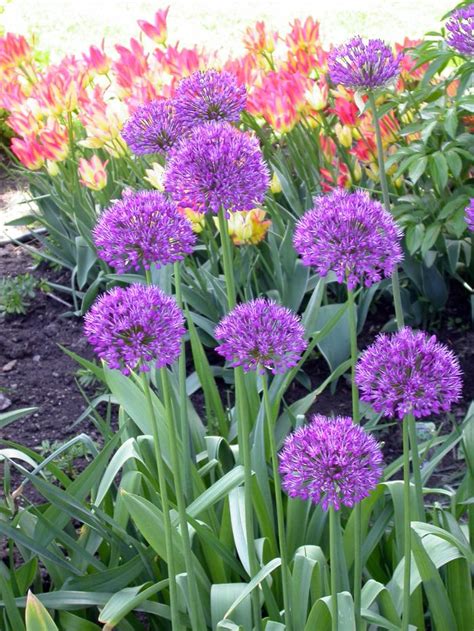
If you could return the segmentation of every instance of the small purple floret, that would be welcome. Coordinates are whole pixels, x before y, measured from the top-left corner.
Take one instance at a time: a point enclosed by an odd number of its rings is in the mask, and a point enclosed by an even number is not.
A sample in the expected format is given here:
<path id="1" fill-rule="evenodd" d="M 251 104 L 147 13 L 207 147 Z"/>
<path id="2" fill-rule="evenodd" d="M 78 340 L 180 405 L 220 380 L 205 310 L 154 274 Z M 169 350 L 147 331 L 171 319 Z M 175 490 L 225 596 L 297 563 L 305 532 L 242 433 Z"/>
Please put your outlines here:
<path id="1" fill-rule="evenodd" d="M 380 334 L 372 345 L 363 352 L 356 366 L 356 382 L 361 392 L 361 400 L 371 405 L 376 412 L 402 420 L 408 413 L 418 418 L 449 411 L 452 405 L 460 399 L 462 386 L 460 365 L 454 354 L 444 345 L 438 342 L 435 336 L 406 327 L 392 335 Z"/>
<path id="2" fill-rule="evenodd" d="M 93 238 L 99 257 L 105 261 L 119 273 L 135 270 L 148 269 L 153 265 L 158 267 L 184 259 L 185 255 L 191 253 L 196 240 L 196 236 L 188 219 L 179 212 L 175 203 L 159 191 L 141 191 L 133 193 L 124 193 L 123 198 L 104 211 L 93 231 Z"/>
<path id="3" fill-rule="evenodd" d="M 459 52 L 469 57 L 474 56 L 474 3 L 468 6 L 454 11 L 446 23 L 446 29 L 447 31 L 446 38 L 447 44 Z"/>
<path id="4" fill-rule="evenodd" d="M 263 372 L 266 368 L 275 374 L 285 372 L 290 368 L 296 365 L 308 344 L 304 338 L 305 332 L 298 316 L 287 308 L 265 298 L 259 298 L 249 302 L 238 305 L 220 322 L 215 331 L 215 336 L 221 343 L 216 349 L 233 367 L 242 366 L 245 372 L 259 370 Z"/>
<path id="5" fill-rule="evenodd" d="M 382 474 L 382 453 L 379 445 L 372 436 L 366 433 L 362 427 L 355 425 L 350 417 L 329 418 L 321 415 L 314 415 L 308 425 L 299 428 L 288 436 L 280 453 L 280 471 L 282 478 L 282 487 L 291 498 L 298 498 L 320 504 L 325 511 L 331 506 L 337 511 L 343 505 L 352 507 L 370 494 L 380 481 Z"/>
<path id="6" fill-rule="evenodd" d="M 210 122 L 194 128 L 187 137 L 171 152 L 164 178 L 165 189 L 182 209 L 189 208 L 197 212 L 211 211 L 217 214 L 222 206 L 227 211 L 250 210 L 262 203 L 269 184 L 269 172 L 264 160 L 256 137 L 247 133 L 242 132 L 225 122 Z"/>
<path id="7" fill-rule="evenodd" d="M 394 56 L 389 46 L 379 39 L 371 39 L 364 43 L 361 37 L 357 36 L 348 42 L 331 50 L 328 59 L 328 68 L 331 80 L 335 84 L 340 84 L 351 89 L 372 89 L 385 86 L 397 77 L 400 71 L 400 56 Z"/>
<path id="8" fill-rule="evenodd" d="M 180 81 L 173 101 L 175 106 L 177 120 L 186 130 L 209 121 L 220 121 L 237 122 L 246 104 L 246 87 L 238 84 L 236 76 L 228 72 L 211 69 L 206 71 L 198 71 Z"/>
<path id="9" fill-rule="evenodd" d="M 465 210 L 465 219 L 469 229 L 472 232 L 474 232 L 474 198 L 471 198 L 469 203 Z"/>
<path id="10" fill-rule="evenodd" d="M 171 102 L 164 99 L 159 99 L 140 105 L 131 117 L 125 124 L 122 130 L 122 136 L 135 155 L 142 155 L 158 153 L 163 154 L 169 151 L 182 134 L 182 129 L 175 117 L 175 111 Z"/>
<path id="11" fill-rule="evenodd" d="M 385 277 L 389 277 L 402 258 L 401 241 L 402 233 L 392 217 L 378 201 L 372 200 L 366 193 L 359 191 L 351 193 L 342 189 L 335 189 L 332 193 L 315 198 L 315 208 L 306 213 L 297 223 L 294 236 L 294 246 L 305 265 L 313 266 L 321 277 L 333 270 L 339 283 L 347 282 L 349 288 L 353 289 L 360 284 L 369 286 Z"/>
<path id="12" fill-rule="evenodd" d="M 99 297 L 85 317 L 84 333 L 98 356 L 105 361 L 110 368 L 121 370 L 123 374 L 129 374 L 133 370 L 147 372 L 152 364 L 158 368 L 174 363 L 180 353 L 181 339 L 185 332 L 183 315 L 173 297 L 167 295 L 157 287 L 133 284 L 125 288 L 116 287 Z"/>

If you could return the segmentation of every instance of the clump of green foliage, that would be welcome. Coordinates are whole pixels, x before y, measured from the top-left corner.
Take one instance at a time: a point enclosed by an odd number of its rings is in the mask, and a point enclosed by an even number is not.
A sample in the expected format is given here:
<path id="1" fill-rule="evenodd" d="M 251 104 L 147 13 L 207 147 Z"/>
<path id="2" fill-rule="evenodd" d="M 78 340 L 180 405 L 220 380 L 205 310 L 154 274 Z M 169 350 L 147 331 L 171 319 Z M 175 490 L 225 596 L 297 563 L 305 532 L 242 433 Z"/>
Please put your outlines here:
<path id="1" fill-rule="evenodd" d="M 37 290 L 47 293 L 51 290 L 45 279 L 36 279 L 28 273 L 11 277 L 0 278 L 0 317 L 7 315 L 17 315 L 26 314 L 28 308 L 30 304 L 30 300 L 34 298 Z"/>

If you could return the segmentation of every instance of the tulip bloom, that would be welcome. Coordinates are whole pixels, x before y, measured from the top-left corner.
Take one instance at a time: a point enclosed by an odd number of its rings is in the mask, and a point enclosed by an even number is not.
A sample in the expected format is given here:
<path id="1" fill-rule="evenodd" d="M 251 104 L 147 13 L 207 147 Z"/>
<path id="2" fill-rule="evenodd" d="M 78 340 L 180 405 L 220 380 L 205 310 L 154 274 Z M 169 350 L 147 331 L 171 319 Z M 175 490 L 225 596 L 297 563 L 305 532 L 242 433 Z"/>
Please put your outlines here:
<path id="1" fill-rule="evenodd" d="M 105 187 L 107 183 L 107 176 L 106 167 L 108 160 L 104 163 L 99 159 L 97 155 L 93 155 L 91 159 L 87 161 L 84 157 L 79 159 L 79 166 L 78 170 L 80 178 L 80 182 L 86 187 L 92 190 L 99 191 Z"/>

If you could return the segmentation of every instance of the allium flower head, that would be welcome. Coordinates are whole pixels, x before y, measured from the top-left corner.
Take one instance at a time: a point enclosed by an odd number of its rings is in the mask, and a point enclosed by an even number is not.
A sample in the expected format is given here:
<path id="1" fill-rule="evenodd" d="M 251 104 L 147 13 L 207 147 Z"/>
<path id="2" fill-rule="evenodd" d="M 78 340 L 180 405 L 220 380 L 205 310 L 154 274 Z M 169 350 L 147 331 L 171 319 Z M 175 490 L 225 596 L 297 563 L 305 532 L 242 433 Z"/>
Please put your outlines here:
<path id="1" fill-rule="evenodd" d="M 445 24 L 447 32 L 446 39 L 448 44 L 462 54 L 469 56 L 474 56 L 474 4 L 455 10 Z"/>
<path id="2" fill-rule="evenodd" d="M 184 128 L 188 129 L 209 121 L 220 121 L 237 122 L 246 104 L 246 90 L 244 85 L 239 85 L 236 76 L 226 71 L 211 70 L 199 71 L 181 80 L 177 88 L 174 100 L 177 118 Z"/>
<path id="3" fill-rule="evenodd" d="M 406 327 L 392 335 L 380 334 L 372 345 L 363 352 L 356 366 L 356 382 L 361 392 L 361 400 L 371 404 L 375 411 L 390 417 L 397 417 L 401 420 L 409 413 L 419 418 L 449 410 L 452 404 L 459 400 L 462 386 L 461 379 L 461 370 L 457 358 L 446 346 L 438 342 L 435 336 Z"/>
<path id="4" fill-rule="evenodd" d="M 170 101 L 163 99 L 151 101 L 139 106 L 131 117 L 127 121 L 122 130 L 122 136 L 132 151 L 137 155 L 141 155 L 168 152 L 178 139 L 183 130 L 175 118 L 174 108 Z"/>
<path id="5" fill-rule="evenodd" d="M 365 43 L 358 35 L 345 44 L 335 48 L 330 53 L 328 59 L 328 67 L 330 76 L 333 83 L 338 84 L 354 89 L 372 89 L 384 86 L 391 82 L 399 73 L 400 56 L 394 57 L 390 48 L 380 39 L 370 39 Z"/>
<path id="6" fill-rule="evenodd" d="M 176 204 L 159 191 L 141 191 L 134 193 L 124 193 L 123 197 L 103 212 L 93 232 L 93 239 L 99 256 L 119 273 L 123 273 L 132 270 L 138 271 L 143 268 L 148 269 L 154 264 L 158 267 L 183 259 L 185 255 L 191 253 L 196 240 L 191 224 L 178 210 Z"/>
<path id="7" fill-rule="evenodd" d="M 471 198 L 469 203 L 465 210 L 465 219 L 469 229 L 472 232 L 474 232 L 474 198 Z"/>
<path id="8" fill-rule="evenodd" d="M 234 366 L 242 366 L 245 372 L 268 369 L 275 374 L 282 373 L 296 365 L 307 345 L 304 337 L 305 331 L 297 315 L 287 308 L 265 298 L 259 298 L 249 302 L 238 305 L 220 322 L 215 331 L 215 337 L 222 343 L 215 350 Z"/>
<path id="9" fill-rule="evenodd" d="M 325 511 L 330 506 L 339 511 L 341 504 L 351 507 L 369 495 L 378 483 L 382 475 L 382 454 L 378 443 L 349 417 L 328 418 L 321 415 L 314 415 L 309 424 L 298 429 L 289 435 L 280 454 L 280 470 L 282 477 L 282 487 L 290 497 L 308 500 L 321 505 Z"/>
<path id="10" fill-rule="evenodd" d="M 116 287 L 101 296 L 86 315 L 84 329 L 85 335 L 99 357 L 105 361 L 110 368 L 121 370 L 123 374 L 128 374 L 133 370 L 147 372 L 153 364 L 157 369 L 173 363 L 179 355 L 181 339 L 185 332 L 183 315 L 173 297 L 167 295 L 157 287 L 133 284 L 125 288 Z"/>
<path id="11" fill-rule="evenodd" d="M 315 267 L 319 275 L 326 276 L 330 270 L 336 274 L 338 282 L 346 282 L 351 290 L 359 284 L 370 285 L 380 280 L 384 276 L 390 276 L 395 266 L 402 258 L 402 252 L 400 244 L 402 233 L 391 216 L 378 201 L 372 200 L 366 193 L 359 191 L 351 193 L 343 189 L 335 189 L 332 193 L 315 198 L 315 208 L 306 213 L 297 224 L 294 236 L 294 245 L 304 264 Z"/>
<path id="12" fill-rule="evenodd" d="M 194 128 L 189 135 L 171 152 L 164 178 L 165 190 L 169 192 L 180 207 L 202 212 L 210 210 L 216 214 L 222 206 L 227 211 L 250 210 L 262 202 L 269 184 L 269 174 L 256 138 L 252 135 L 240 131 L 228 123 L 211 122 Z"/>

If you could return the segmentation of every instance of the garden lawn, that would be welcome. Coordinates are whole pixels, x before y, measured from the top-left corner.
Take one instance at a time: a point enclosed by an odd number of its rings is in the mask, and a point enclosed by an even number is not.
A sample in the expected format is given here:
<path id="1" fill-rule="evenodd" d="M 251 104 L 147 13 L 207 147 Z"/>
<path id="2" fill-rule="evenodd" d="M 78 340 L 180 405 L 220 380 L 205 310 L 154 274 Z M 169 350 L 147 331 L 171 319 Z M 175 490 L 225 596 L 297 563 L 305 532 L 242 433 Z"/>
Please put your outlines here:
<path id="1" fill-rule="evenodd" d="M 136 19 L 151 19 L 158 8 L 171 4 L 168 23 L 169 31 L 182 45 L 191 46 L 195 44 L 211 50 L 219 50 L 224 54 L 231 52 L 241 52 L 241 37 L 246 28 L 257 20 L 263 20 L 284 34 L 290 21 L 310 15 L 320 21 L 323 40 L 327 43 L 337 43 L 356 33 L 369 37 L 379 37 L 393 41 L 401 41 L 406 37 L 420 37 L 427 31 L 439 28 L 440 19 L 453 6 L 449 0 L 394 0 L 389 3 L 379 0 L 366 0 L 360 3 L 353 0 L 335 0 L 329 3 L 318 0 L 294 0 L 290 2 L 258 0 L 167 0 L 160 2 L 153 0 L 83 0 L 79 2 L 72 0 L 13 0 L 6 8 L 0 22 L 7 30 L 28 35 L 36 33 L 41 50 L 50 51 L 53 59 L 65 54 L 83 52 L 88 44 L 99 43 L 105 37 L 106 44 L 123 43 L 137 32 Z"/>

